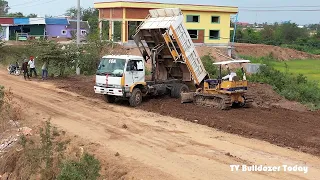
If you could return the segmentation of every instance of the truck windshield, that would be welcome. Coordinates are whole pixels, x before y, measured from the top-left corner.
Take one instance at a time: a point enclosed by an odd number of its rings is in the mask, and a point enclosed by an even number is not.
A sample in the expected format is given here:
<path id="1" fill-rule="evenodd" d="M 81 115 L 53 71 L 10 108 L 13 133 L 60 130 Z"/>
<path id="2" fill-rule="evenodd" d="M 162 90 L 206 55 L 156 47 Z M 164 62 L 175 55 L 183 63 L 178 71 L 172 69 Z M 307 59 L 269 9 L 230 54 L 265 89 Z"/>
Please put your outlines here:
<path id="1" fill-rule="evenodd" d="M 106 58 L 102 58 L 99 65 L 98 69 L 96 73 L 98 75 L 108 75 L 121 77 L 124 71 L 126 60 L 124 59 Z"/>

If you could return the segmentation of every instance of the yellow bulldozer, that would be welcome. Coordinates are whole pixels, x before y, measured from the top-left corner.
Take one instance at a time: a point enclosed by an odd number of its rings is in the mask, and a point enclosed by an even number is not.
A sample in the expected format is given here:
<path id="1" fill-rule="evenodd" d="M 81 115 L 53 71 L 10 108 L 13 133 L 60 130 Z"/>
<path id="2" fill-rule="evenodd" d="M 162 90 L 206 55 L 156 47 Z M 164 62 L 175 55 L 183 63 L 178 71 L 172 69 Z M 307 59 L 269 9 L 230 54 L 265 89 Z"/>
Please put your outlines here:
<path id="1" fill-rule="evenodd" d="M 193 102 L 197 105 L 213 107 L 225 110 L 234 107 L 249 107 L 254 100 L 246 94 L 248 87 L 248 82 L 246 79 L 246 74 L 244 70 L 243 64 L 251 62 L 248 60 L 232 60 L 230 61 L 225 61 L 214 63 L 212 63 L 219 66 L 219 74 L 217 79 L 205 79 L 202 84 L 200 88 L 198 88 L 196 92 L 185 93 L 181 93 L 181 103 Z M 240 64 L 242 75 L 242 80 L 235 72 L 231 71 L 229 66 L 230 64 L 234 65 L 235 64 Z M 225 65 L 228 71 L 228 75 L 222 77 L 222 66 Z"/>

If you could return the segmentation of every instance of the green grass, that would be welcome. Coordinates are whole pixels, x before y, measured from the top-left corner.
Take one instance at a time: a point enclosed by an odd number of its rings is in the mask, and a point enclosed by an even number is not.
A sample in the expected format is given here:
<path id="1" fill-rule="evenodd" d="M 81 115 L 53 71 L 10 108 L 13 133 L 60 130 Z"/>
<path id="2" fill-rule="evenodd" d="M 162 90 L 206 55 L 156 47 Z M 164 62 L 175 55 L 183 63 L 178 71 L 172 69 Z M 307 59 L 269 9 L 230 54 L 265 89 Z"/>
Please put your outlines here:
<path id="1" fill-rule="evenodd" d="M 319 87 L 320 85 L 320 60 L 295 60 L 291 61 L 281 62 L 276 61 L 272 61 L 271 63 L 274 68 L 282 72 L 286 72 L 291 73 L 295 75 L 302 74 L 306 76 L 308 80 L 315 81 L 319 83 Z M 286 67 L 287 65 L 287 69 Z"/>
<path id="2" fill-rule="evenodd" d="M 307 77 L 308 80 L 312 81 L 316 81 L 319 85 L 320 88 L 320 58 L 319 60 L 315 59 L 303 60 L 296 60 L 284 61 L 286 62 L 276 60 L 271 56 L 257 58 L 257 57 L 244 56 L 240 56 L 241 58 L 248 59 L 253 63 L 260 63 L 270 65 L 277 70 L 278 70 L 285 73 L 286 72 L 291 74 L 296 75 L 302 74 Z M 287 69 L 286 67 L 287 64 Z"/>

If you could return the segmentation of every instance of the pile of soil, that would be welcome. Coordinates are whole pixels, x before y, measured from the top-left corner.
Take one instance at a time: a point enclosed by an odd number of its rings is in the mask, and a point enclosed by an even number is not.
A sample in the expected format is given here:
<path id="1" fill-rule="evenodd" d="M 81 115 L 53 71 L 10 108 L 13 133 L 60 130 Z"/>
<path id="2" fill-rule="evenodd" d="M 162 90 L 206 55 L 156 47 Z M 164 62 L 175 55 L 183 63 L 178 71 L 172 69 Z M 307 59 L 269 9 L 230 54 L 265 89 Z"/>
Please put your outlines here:
<path id="1" fill-rule="evenodd" d="M 291 147 L 311 154 L 320 155 L 320 142 L 318 138 L 320 134 L 319 112 L 310 112 L 306 111 L 305 107 L 298 103 L 288 101 L 278 95 L 269 85 L 263 84 L 251 84 L 248 94 L 252 95 L 255 101 L 254 107 L 248 108 L 232 109 L 228 111 L 223 111 L 206 107 L 196 106 L 193 104 L 181 104 L 180 100 L 166 97 L 159 97 L 147 99 L 137 109 L 162 114 L 160 115 L 170 116 L 205 125 L 227 132 L 253 138 L 264 140 L 277 145 L 282 146 Z M 55 80 L 54 83 L 60 88 L 80 94 L 84 96 L 98 98 L 102 99 L 102 96 L 95 94 L 93 90 L 94 82 L 94 77 L 87 77 L 80 76 L 76 77 L 72 77 L 62 80 Z M 121 106 L 128 106 L 128 103 L 121 103 Z"/>
<path id="2" fill-rule="evenodd" d="M 238 55 L 242 55 L 256 57 L 260 57 L 271 56 L 275 59 L 282 60 L 282 61 L 298 59 L 319 59 L 320 55 L 315 55 L 300 51 L 292 49 L 269 45 L 257 44 L 235 43 L 235 53 Z M 221 61 L 230 60 L 226 57 L 228 50 L 226 47 L 215 47 L 202 45 L 200 46 L 196 46 L 196 49 L 200 57 L 206 55 L 210 54 L 217 62 Z M 119 45 L 114 45 L 114 48 L 109 47 L 104 49 L 101 55 L 110 54 L 125 54 L 136 55 L 141 56 L 140 52 L 137 47 L 126 47 Z"/>
<path id="3" fill-rule="evenodd" d="M 300 103 L 293 101 L 291 101 L 287 100 L 274 91 L 271 85 L 260 83 L 249 83 L 248 87 L 248 91 L 247 93 L 248 95 L 253 97 L 254 101 L 252 105 L 256 107 L 267 108 L 273 107 L 287 109 L 297 111 L 304 112 L 308 111 L 308 108 Z"/>
<path id="4" fill-rule="evenodd" d="M 288 48 L 284 48 L 276 46 L 259 44 L 236 43 L 235 46 L 235 50 L 237 54 L 255 57 L 263 57 L 271 55 L 272 57 L 276 59 L 286 61 L 284 60 L 304 59 L 315 59 L 320 58 L 320 55 L 315 55 L 300 51 Z"/>

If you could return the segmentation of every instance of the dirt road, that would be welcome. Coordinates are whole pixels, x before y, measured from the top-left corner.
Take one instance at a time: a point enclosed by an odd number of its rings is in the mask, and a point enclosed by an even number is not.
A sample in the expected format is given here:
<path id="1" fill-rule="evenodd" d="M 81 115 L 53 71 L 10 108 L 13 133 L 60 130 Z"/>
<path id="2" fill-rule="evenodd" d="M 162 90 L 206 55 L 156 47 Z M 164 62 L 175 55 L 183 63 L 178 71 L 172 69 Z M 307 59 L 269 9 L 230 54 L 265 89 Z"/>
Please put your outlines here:
<path id="1" fill-rule="evenodd" d="M 28 104 L 27 114 L 36 120 L 51 117 L 51 122 L 61 128 L 89 142 L 98 144 L 96 152 L 100 152 L 100 158 L 113 159 L 116 152 L 120 154 L 119 159 L 128 172 L 125 176 L 126 179 L 170 179 L 286 179 L 317 179 L 320 175 L 320 161 L 318 157 L 269 144 L 265 142 L 220 132 L 212 128 L 188 122 L 178 119 L 153 113 L 121 106 L 107 104 L 100 100 L 87 98 L 79 95 L 58 89 L 49 83 L 36 81 L 25 81 L 20 77 L 10 76 L 4 71 L 0 71 L 0 84 L 11 89 L 14 94 L 20 98 L 22 103 Z M 308 173 L 298 172 L 231 172 L 230 165 L 267 165 L 272 166 L 293 165 L 308 166 Z"/>

